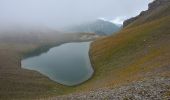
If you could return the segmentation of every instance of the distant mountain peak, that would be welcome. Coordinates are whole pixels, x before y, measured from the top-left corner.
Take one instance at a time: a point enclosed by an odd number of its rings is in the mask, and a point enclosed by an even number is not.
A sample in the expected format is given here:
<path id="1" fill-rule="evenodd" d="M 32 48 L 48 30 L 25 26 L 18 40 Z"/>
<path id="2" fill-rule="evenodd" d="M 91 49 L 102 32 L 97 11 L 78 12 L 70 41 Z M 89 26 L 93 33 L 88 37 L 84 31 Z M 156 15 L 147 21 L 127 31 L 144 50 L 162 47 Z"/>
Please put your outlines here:
<path id="1" fill-rule="evenodd" d="M 125 21 L 125 17 L 117 17 L 111 20 L 109 20 L 105 18 L 101 18 L 97 19 L 100 20 L 108 22 L 115 24 L 119 26 L 122 26 L 123 24 L 124 19 Z"/>
<path id="2" fill-rule="evenodd" d="M 88 23 L 83 23 L 83 24 L 71 27 L 68 31 L 73 32 L 88 33 L 95 33 L 99 35 L 109 35 L 114 33 L 115 32 L 119 31 L 120 29 L 121 28 L 117 25 L 109 21 L 102 19 L 97 19 L 93 21 Z"/>

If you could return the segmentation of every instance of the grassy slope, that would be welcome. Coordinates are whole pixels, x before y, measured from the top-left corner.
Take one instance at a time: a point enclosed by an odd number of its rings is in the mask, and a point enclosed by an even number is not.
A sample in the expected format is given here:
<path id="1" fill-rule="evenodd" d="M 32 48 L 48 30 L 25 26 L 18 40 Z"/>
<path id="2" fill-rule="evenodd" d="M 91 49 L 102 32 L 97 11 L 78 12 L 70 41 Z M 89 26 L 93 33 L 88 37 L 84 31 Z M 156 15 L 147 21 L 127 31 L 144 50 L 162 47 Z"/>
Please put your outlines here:
<path id="1" fill-rule="evenodd" d="M 166 16 L 143 24 L 138 26 L 134 27 L 127 28 L 123 30 L 115 36 L 108 37 L 94 42 L 91 47 L 91 53 L 90 51 L 92 61 L 96 72 L 94 76 L 94 80 L 97 80 L 101 83 L 98 83 L 97 87 L 110 86 L 115 86 L 121 83 L 126 83 L 130 82 L 147 77 L 150 75 L 168 75 L 169 77 L 170 65 L 170 25 L 169 27 L 170 21 L 170 16 Z"/>

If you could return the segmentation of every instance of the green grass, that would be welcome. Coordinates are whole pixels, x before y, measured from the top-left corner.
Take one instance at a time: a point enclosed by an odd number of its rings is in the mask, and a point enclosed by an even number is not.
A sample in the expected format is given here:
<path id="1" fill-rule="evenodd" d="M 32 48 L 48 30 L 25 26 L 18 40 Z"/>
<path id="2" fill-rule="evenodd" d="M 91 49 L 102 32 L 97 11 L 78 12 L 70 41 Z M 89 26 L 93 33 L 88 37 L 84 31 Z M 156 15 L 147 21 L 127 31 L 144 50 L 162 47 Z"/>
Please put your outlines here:
<path id="1" fill-rule="evenodd" d="M 145 77 L 145 73 L 150 72 L 157 69 L 157 70 L 162 67 L 168 67 L 170 63 L 170 55 L 169 50 L 170 52 L 170 26 L 169 28 L 170 21 L 170 17 L 169 16 L 161 19 L 156 20 L 136 27 L 123 30 L 115 36 L 105 38 L 101 40 L 97 41 L 92 44 L 91 54 L 91 58 L 96 72 L 94 78 L 94 79 L 102 81 L 100 86 L 113 86 L 122 83 L 130 82 L 140 78 Z"/>
<path id="2" fill-rule="evenodd" d="M 0 43 L 0 99 L 4 100 L 9 99 L 9 100 L 14 99 L 19 100 L 41 98 L 45 98 L 53 96 L 61 95 L 78 92 L 87 91 L 98 88 L 108 87 L 112 88 L 118 86 L 142 79 L 151 75 L 170 76 L 169 73 L 170 70 L 168 66 L 170 66 L 170 24 L 170 16 L 166 16 L 164 17 L 158 18 L 151 21 L 146 22 L 140 25 L 133 27 L 126 28 L 124 29 L 116 35 L 103 38 L 97 40 L 91 44 L 90 52 L 89 53 L 93 67 L 95 71 L 92 78 L 86 82 L 77 86 L 71 87 L 64 86 L 54 82 L 50 80 L 46 77 L 37 72 L 21 69 L 20 62 L 26 52 L 27 53 L 33 51 L 43 45 L 38 43 L 34 44 L 14 43 Z"/>

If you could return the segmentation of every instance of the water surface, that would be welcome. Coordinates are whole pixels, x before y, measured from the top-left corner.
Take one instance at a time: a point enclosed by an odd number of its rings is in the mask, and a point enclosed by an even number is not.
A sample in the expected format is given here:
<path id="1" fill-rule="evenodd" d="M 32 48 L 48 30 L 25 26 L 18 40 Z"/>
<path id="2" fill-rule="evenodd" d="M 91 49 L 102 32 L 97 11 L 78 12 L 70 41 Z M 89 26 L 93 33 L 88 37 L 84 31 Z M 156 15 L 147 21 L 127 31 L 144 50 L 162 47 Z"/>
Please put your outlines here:
<path id="1" fill-rule="evenodd" d="M 27 69 L 34 70 L 38 71 L 39 72 L 53 80 L 61 84 L 68 85 L 66 86 L 71 86 L 79 84 L 87 80 L 91 77 L 93 73 L 93 69 L 91 66 L 91 65 L 88 52 L 89 52 L 89 48 L 90 42 L 80 42 L 78 43 L 67 43 L 50 49 L 49 51 L 38 56 L 35 56 L 24 59 L 21 61 L 22 67 Z"/>

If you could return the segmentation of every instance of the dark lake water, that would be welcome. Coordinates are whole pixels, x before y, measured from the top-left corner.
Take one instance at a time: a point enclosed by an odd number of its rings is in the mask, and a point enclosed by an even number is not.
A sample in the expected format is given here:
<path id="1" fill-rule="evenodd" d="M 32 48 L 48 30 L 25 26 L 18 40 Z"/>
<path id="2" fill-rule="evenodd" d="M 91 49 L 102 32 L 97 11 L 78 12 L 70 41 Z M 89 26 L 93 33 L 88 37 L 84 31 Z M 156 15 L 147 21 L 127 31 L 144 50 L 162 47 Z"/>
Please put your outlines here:
<path id="1" fill-rule="evenodd" d="M 38 56 L 35 56 L 24 59 L 21 61 L 22 67 L 23 68 L 37 71 L 55 81 L 61 84 L 69 86 L 77 85 L 87 80 L 91 77 L 93 73 L 93 69 L 91 65 L 88 52 L 89 52 L 89 50 L 90 42 L 81 42 L 77 43 L 67 43 L 50 49 L 49 51 Z"/>

